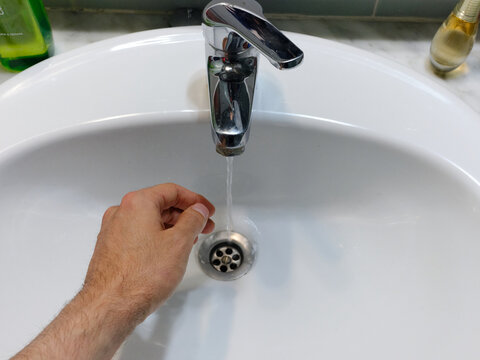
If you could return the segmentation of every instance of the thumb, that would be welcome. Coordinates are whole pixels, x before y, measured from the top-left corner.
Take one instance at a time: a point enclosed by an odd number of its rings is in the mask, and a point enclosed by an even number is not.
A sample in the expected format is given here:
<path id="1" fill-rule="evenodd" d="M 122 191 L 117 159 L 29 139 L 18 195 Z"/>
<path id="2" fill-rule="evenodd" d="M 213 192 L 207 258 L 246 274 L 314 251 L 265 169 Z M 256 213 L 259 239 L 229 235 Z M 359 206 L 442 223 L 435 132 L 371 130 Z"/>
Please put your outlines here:
<path id="1" fill-rule="evenodd" d="M 179 217 L 173 229 L 178 232 L 183 236 L 193 241 L 203 230 L 208 220 L 209 216 L 209 211 L 206 206 L 200 203 L 196 203 L 185 210 L 182 213 Z"/>

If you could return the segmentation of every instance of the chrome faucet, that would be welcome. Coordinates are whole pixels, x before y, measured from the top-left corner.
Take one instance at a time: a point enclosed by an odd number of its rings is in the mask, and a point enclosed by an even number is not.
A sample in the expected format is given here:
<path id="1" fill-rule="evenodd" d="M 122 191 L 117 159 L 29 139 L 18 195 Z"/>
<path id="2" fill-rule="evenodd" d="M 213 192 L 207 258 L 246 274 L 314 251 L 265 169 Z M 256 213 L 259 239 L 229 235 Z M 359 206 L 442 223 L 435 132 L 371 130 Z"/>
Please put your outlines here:
<path id="1" fill-rule="evenodd" d="M 303 52 L 264 17 L 262 7 L 255 0 L 231 0 L 227 2 L 218 0 L 214 0 L 205 7 L 203 14 L 203 31 L 206 42 L 206 50 L 211 116 L 212 134 L 217 152 L 224 156 L 235 156 L 243 153 L 249 136 L 251 115 L 259 53 L 263 54 L 278 69 L 293 68 L 303 60 Z"/>

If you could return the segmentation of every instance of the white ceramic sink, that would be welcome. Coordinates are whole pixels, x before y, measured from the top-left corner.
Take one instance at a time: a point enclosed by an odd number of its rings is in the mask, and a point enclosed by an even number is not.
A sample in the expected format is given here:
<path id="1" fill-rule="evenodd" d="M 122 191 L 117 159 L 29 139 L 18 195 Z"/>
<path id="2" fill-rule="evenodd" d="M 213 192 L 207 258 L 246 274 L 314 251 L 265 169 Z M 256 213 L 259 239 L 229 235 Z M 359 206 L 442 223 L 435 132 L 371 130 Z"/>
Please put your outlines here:
<path id="1" fill-rule="evenodd" d="M 192 258 L 184 281 L 172 298 L 135 331 L 117 355 L 118 359 L 345 359 L 478 359 L 480 347 L 480 117 L 442 87 L 398 65 L 356 49 L 312 37 L 288 34 L 306 53 L 301 67 L 281 73 L 262 60 L 258 78 L 251 137 L 244 155 L 235 158 L 233 190 L 235 228 L 256 238 L 259 250 L 255 267 L 243 278 L 229 283 L 207 278 Z M 217 229 L 224 227 L 226 161 L 216 153 L 210 135 L 203 37 L 198 27 L 143 32 L 102 42 L 47 60 L 0 86 L 0 359 L 13 354 L 39 332 L 80 288 L 92 252 L 104 210 L 119 201 L 125 192 L 161 182 L 176 182 L 205 195 L 217 206 Z"/>

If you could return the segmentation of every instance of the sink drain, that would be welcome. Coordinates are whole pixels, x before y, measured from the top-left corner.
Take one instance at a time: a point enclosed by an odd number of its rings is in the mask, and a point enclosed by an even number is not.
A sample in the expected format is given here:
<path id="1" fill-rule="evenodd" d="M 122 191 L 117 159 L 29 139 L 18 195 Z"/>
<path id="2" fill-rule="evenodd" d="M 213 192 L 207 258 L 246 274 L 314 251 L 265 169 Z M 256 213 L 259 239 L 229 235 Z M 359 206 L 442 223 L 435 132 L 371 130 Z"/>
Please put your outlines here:
<path id="1" fill-rule="evenodd" d="M 240 267 L 242 263 L 243 257 L 242 251 L 234 244 L 230 242 L 225 242 L 217 245 L 211 252 L 210 259 L 210 263 L 217 271 L 226 272 L 231 272 L 236 270 Z"/>
<path id="2" fill-rule="evenodd" d="M 247 273 L 253 265 L 255 253 L 255 249 L 252 243 L 244 236 L 236 232 L 222 231 L 213 234 L 199 244 L 198 253 L 198 261 L 203 271 L 209 276 L 217 280 L 234 280 L 239 278 Z"/>

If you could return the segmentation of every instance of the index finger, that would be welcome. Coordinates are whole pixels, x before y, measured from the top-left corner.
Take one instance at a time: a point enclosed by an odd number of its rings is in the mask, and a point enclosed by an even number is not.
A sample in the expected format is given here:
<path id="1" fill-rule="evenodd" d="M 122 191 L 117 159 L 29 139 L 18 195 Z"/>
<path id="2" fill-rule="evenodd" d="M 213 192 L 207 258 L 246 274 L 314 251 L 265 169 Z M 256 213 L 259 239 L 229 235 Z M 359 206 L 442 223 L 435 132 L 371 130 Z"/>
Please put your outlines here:
<path id="1" fill-rule="evenodd" d="M 200 203 L 206 206 L 209 211 L 209 216 L 213 215 L 215 211 L 215 206 L 203 196 L 174 183 L 167 183 L 165 184 L 161 184 L 139 190 L 142 193 L 147 197 L 153 200 L 157 205 L 161 211 L 174 207 L 179 209 L 184 210 L 196 203 Z"/>

